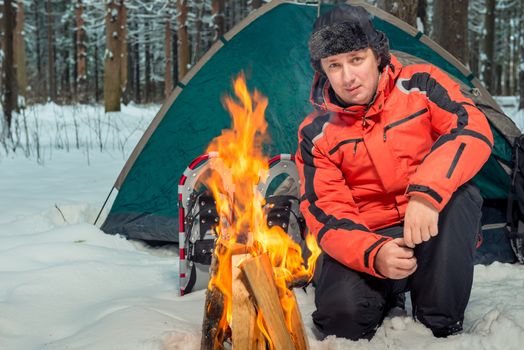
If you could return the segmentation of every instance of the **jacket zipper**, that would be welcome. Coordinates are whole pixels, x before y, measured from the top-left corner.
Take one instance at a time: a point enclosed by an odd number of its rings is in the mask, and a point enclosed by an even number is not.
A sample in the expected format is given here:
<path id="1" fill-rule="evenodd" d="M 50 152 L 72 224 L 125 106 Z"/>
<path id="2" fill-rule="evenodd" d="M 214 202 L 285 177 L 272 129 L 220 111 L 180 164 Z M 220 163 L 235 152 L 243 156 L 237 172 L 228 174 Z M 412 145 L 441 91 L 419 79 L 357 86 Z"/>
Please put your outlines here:
<path id="1" fill-rule="evenodd" d="M 407 117 L 401 119 L 385 126 L 384 129 L 383 133 L 383 137 L 384 143 L 387 139 L 386 135 L 387 131 L 392 128 L 404 123 L 421 115 L 427 112 L 429 108 L 425 108 L 421 110 L 412 114 Z"/>
<path id="2" fill-rule="evenodd" d="M 361 138 L 358 138 L 354 139 L 349 139 L 342 141 L 339 143 L 332 149 L 328 152 L 330 156 L 331 155 L 334 154 L 340 147 L 346 144 L 353 143 L 354 143 L 353 155 L 354 154 L 355 156 L 357 149 L 357 145 L 358 143 L 363 141 L 365 139 Z"/>

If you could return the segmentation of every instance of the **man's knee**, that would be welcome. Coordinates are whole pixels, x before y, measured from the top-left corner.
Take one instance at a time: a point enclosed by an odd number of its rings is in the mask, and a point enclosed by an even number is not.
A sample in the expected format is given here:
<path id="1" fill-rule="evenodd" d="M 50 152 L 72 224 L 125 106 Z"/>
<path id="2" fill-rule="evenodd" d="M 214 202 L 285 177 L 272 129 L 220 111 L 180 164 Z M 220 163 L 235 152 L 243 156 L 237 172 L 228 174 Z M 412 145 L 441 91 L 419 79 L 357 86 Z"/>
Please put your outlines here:
<path id="1" fill-rule="evenodd" d="M 420 245 L 415 248 L 418 265 L 417 270 L 410 279 L 410 288 L 414 314 L 417 319 L 433 331 L 436 336 L 445 336 L 460 331 L 466 307 L 469 299 L 473 278 L 473 266 L 474 250 L 477 234 L 480 229 L 482 198 L 477 188 L 470 184 L 465 184 L 456 191 L 448 204 L 441 213 L 439 223 L 439 234 L 431 240 Z"/>
<path id="2" fill-rule="evenodd" d="M 326 335 L 334 335 L 355 340 L 355 339 L 368 338 L 372 337 L 376 328 L 382 321 L 386 302 L 382 291 L 371 287 L 363 275 L 347 268 L 329 257 L 325 258 L 319 283 L 316 290 L 315 301 L 317 309 L 313 314 L 313 320 L 319 331 Z"/>
<path id="3" fill-rule="evenodd" d="M 313 314 L 313 321 L 320 331 L 326 335 L 333 335 L 354 340 L 366 338 L 370 339 L 381 322 L 384 316 L 385 301 L 381 298 L 370 296 L 366 297 L 360 296 L 357 298 L 351 295 L 335 296 L 327 300 L 317 301 L 317 309 Z"/>

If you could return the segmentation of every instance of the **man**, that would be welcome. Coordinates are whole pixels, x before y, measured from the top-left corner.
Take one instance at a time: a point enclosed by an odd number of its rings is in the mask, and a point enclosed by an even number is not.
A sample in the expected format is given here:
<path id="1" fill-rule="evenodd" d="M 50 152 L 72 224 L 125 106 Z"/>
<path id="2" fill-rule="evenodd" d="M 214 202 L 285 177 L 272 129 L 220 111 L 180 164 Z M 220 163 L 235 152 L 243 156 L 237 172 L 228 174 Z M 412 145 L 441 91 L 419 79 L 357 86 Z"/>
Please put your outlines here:
<path id="1" fill-rule="evenodd" d="M 312 103 L 316 109 L 300 126 L 297 162 L 301 178 L 302 210 L 310 230 L 315 233 L 325 256 L 317 283 L 313 321 L 319 333 L 354 339 L 371 338 L 388 311 L 405 291 L 410 291 L 414 317 L 432 330 L 434 336 L 443 337 L 460 332 L 472 285 L 475 242 L 480 226 L 482 199 L 478 190 L 468 182 L 481 168 L 490 155 L 493 139 L 487 120 L 471 101 L 461 94 L 458 85 L 445 74 L 431 65 L 402 66 L 390 52 L 387 37 L 373 27 L 368 13 L 361 7 L 342 5 L 317 18 L 309 43 L 311 62 L 316 72 L 311 94 Z"/>

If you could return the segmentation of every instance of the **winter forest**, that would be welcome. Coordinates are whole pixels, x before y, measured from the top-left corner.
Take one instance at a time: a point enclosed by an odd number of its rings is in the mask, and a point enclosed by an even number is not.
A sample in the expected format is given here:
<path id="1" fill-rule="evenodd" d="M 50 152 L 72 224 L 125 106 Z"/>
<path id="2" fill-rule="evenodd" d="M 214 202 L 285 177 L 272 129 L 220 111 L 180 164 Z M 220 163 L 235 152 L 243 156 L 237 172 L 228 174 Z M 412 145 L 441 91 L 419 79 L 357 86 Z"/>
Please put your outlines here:
<path id="1" fill-rule="evenodd" d="M 77 0 L 73 1 L 57 0 L 32 1 L 26 0 L 3 0 L 1 21 L 2 51 L 0 58 L 2 77 L 1 91 L 3 110 L 3 143 L 11 135 L 12 115 L 32 104 L 52 101 L 60 105 L 82 103 L 103 103 L 106 111 L 119 111 L 121 104 L 159 102 L 169 95 L 177 83 L 221 35 L 263 4 L 263 0 L 117 0 L 105 1 Z M 459 0 L 455 1 L 435 0 L 367 0 L 419 29 L 457 57 L 484 83 L 493 95 L 520 96 L 520 109 L 524 108 L 524 2 L 520 0 Z M 342 1 L 326 0 L 323 3 L 336 3 Z"/>
<path id="2" fill-rule="evenodd" d="M 219 108 L 225 105 L 216 93 L 201 103 L 206 92 L 201 87 L 209 88 L 208 74 L 198 86 L 194 105 L 180 98 L 189 111 L 183 118 L 163 118 L 176 93 L 184 88 L 192 68 L 199 69 L 198 63 L 215 43 L 226 42 L 224 34 L 272 0 L 0 0 L 0 274 L 0 349 L 32 350 L 90 349 L 201 350 L 206 298 L 207 270 L 202 286 L 181 297 L 184 253 L 179 242 L 180 209 L 179 180 L 194 163 L 180 158 L 202 159 L 199 152 L 207 152 L 198 139 L 220 133 Z M 461 334 L 439 339 L 412 317 L 409 292 L 405 310 L 393 309 L 384 320 L 373 339 L 356 341 L 330 336 L 320 341 L 314 333 L 315 289 L 312 285 L 294 289 L 310 350 L 369 349 L 501 349 L 520 350 L 524 341 L 524 292 L 524 265 L 518 263 L 508 237 L 506 210 L 512 147 L 502 135 L 493 149 L 505 157 L 490 158 L 500 171 L 485 175 L 502 188 L 504 197 L 483 202 L 482 228 L 485 233 L 478 248 L 472 289 Z M 485 86 L 509 118 L 503 118 L 519 134 L 524 130 L 524 0 L 362 0 L 398 17 L 432 39 L 462 62 Z M 103 226 L 123 188 L 122 182 L 129 175 L 129 197 L 146 209 L 130 213 L 130 222 L 141 230 L 142 218 L 150 219 L 154 228 L 174 239 L 153 242 L 106 231 Z M 287 70 L 291 52 L 280 47 L 293 42 L 275 25 L 272 36 L 266 34 L 267 22 L 258 21 L 257 33 L 276 39 L 280 61 Z M 310 19 L 314 19 L 319 4 L 340 4 L 346 0 L 287 0 L 312 6 Z M 267 117 L 273 108 L 284 116 L 282 105 L 268 97 Z M 291 75 L 268 80 L 287 89 Z M 282 134 L 296 136 L 296 131 L 284 124 L 277 126 Z M 278 89 L 247 85 L 265 96 Z M 154 156 L 139 163 L 137 156 L 144 149 Z M 223 60 L 233 71 L 236 52 Z M 210 69 L 211 78 L 225 84 L 228 77 L 217 79 L 217 70 Z M 280 21 L 289 28 L 299 26 L 303 17 L 298 21 Z M 135 178 L 128 167 L 140 163 Z M 193 110 L 198 103 L 208 109 L 198 113 Z M 150 144 L 151 132 L 160 136 Z M 357 151 L 357 142 L 345 146 Z M 255 41 L 256 46 L 264 48 L 264 41 Z M 155 132 L 161 121 L 166 128 Z M 162 215 L 154 215 L 157 203 Z M 288 95 L 300 96 L 294 88 Z M 310 69 L 308 56 L 303 63 Z"/>

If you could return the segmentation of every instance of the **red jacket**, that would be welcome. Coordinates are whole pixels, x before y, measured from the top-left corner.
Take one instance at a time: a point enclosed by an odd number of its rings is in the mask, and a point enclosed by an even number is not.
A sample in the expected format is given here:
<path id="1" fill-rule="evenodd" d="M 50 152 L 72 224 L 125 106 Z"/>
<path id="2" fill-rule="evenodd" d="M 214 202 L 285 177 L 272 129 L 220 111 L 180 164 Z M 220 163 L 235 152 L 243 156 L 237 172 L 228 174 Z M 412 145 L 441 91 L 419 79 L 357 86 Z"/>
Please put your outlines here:
<path id="1" fill-rule="evenodd" d="M 296 159 L 301 179 L 301 210 L 311 231 L 316 234 L 322 249 L 329 255 L 352 269 L 379 276 L 374 269 L 374 260 L 378 249 L 390 239 L 373 232 L 378 229 L 402 223 L 409 197 L 414 194 L 424 197 L 441 211 L 457 188 L 472 178 L 481 168 L 489 156 L 493 145 L 493 137 L 486 118 L 470 99 L 464 97 L 459 90 L 459 85 L 432 65 L 415 65 L 403 67 L 393 55 L 391 63 L 382 73 L 374 100 L 368 107 L 359 105 L 343 108 L 331 102 L 328 78 L 317 73 L 312 87 L 311 100 L 316 109 L 301 124 L 299 130 L 299 146 Z"/>

